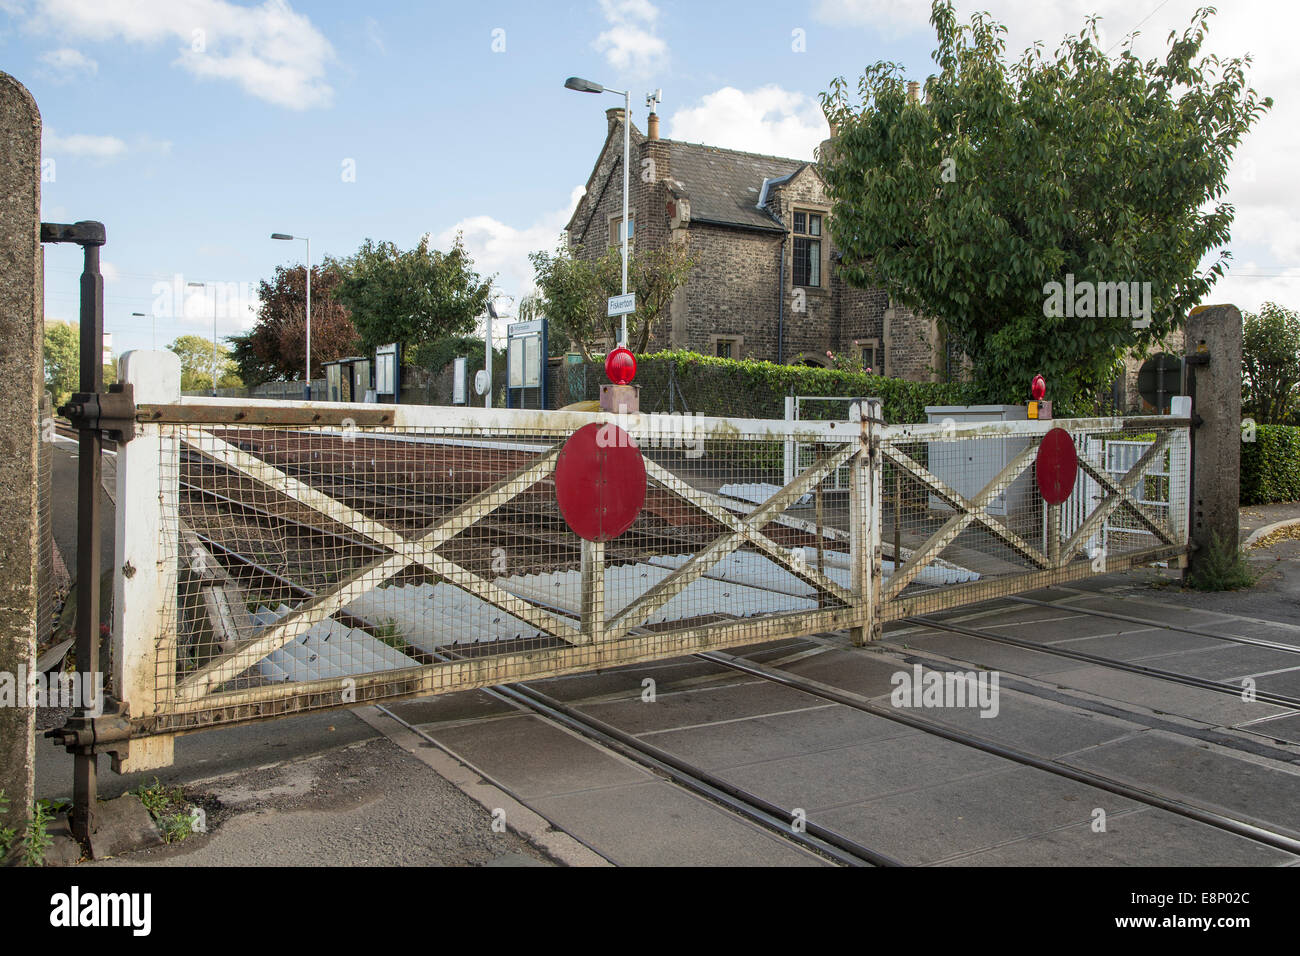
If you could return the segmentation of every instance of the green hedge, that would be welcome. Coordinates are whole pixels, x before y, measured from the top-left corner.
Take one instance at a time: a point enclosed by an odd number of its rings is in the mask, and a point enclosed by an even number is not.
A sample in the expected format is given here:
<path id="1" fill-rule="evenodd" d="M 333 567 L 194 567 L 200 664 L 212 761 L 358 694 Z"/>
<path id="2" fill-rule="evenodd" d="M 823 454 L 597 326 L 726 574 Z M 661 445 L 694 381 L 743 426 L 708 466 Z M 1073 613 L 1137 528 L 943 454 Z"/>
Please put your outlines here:
<path id="1" fill-rule="evenodd" d="M 669 382 L 676 382 L 672 406 L 680 412 L 682 399 L 692 413 L 717 416 L 771 419 L 783 419 L 785 397 L 790 394 L 815 396 L 876 397 L 882 399 L 885 420 L 892 424 L 925 422 L 925 406 L 971 404 L 969 384 L 914 382 L 859 372 L 803 366 L 781 365 L 764 361 L 721 359 L 686 351 L 665 351 L 638 356 L 636 383 L 640 386 L 642 411 L 668 411 Z M 597 398 L 599 384 L 605 380 L 602 365 L 587 362 L 582 398 Z M 579 400 L 565 373 L 556 374 L 552 397 L 557 405 Z M 828 403 L 824 415 L 829 418 L 844 417 L 844 406 Z M 816 406 L 801 411 L 805 417 L 815 417 Z"/>
<path id="2" fill-rule="evenodd" d="M 1256 425 L 1255 440 L 1242 442 L 1240 503 L 1249 505 L 1300 500 L 1300 427 L 1280 425 Z"/>

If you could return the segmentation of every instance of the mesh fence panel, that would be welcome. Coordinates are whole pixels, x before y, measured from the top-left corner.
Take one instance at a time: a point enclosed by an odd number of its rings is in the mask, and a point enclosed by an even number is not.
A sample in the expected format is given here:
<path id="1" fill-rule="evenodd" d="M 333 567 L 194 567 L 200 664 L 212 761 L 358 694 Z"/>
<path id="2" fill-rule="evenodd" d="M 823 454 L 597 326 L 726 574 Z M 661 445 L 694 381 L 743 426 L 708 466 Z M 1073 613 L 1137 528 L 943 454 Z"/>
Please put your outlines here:
<path id="1" fill-rule="evenodd" d="M 689 415 L 645 415 L 626 423 L 649 473 L 644 505 L 628 531 L 598 547 L 585 542 L 569 528 L 557 505 L 554 474 L 556 459 L 571 431 L 532 426 L 508 432 L 434 427 L 320 428 L 171 425 L 162 452 L 163 481 L 176 480 L 178 506 L 164 531 L 165 560 L 177 562 L 178 584 L 164 621 L 175 621 L 174 637 L 161 643 L 155 683 L 158 700 L 176 699 L 190 722 L 217 723 L 310 708 L 348 703 L 346 687 L 311 683 L 355 678 L 360 700 L 433 692 L 517 679 L 519 662 L 554 653 L 554 668 L 581 669 L 615 661 L 618 647 L 637 641 L 637 660 L 668 656 L 683 647 L 682 636 L 716 632 L 716 646 L 736 646 L 850 622 L 849 492 L 836 478 L 859 446 L 856 424 L 839 439 L 812 443 L 801 473 L 785 481 L 791 441 L 738 427 L 700 429 Z M 593 634 L 583 619 L 593 600 L 592 575 L 603 576 L 602 633 Z"/>
<path id="2" fill-rule="evenodd" d="M 881 518 L 886 619 L 968 602 L 976 590 L 981 600 L 1026 589 L 1025 575 L 1039 573 L 1047 584 L 1051 573 L 1103 572 L 1118 564 L 1114 559 L 1185 544 L 1187 458 L 1179 441 L 1185 430 L 1169 427 L 1080 426 L 1067 422 L 1079 462 L 1070 496 L 1060 505 L 1049 505 L 1039 492 L 1034 469 L 1042 434 L 1025 425 L 988 426 L 983 434 L 932 429 L 914 439 L 903 432 L 887 438 L 884 453 Z"/>

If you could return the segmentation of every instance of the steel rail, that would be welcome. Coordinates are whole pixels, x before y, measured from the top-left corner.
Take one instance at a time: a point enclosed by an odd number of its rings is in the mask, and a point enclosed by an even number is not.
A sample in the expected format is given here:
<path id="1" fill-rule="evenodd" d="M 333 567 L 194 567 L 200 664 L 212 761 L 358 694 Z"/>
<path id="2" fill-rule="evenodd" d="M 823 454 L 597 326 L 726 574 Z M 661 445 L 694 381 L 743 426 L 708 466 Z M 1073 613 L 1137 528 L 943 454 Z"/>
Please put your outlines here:
<path id="1" fill-rule="evenodd" d="M 812 684 L 781 671 L 718 652 L 703 652 L 695 656 L 746 674 L 761 677 L 817 697 L 908 726 L 974 749 L 1112 793 L 1300 856 L 1300 840 L 1205 808 L 1193 805 L 1047 758 L 1037 756 L 909 714 L 905 714 L 822 685 Z"/>
<path id="2" fill-rule="evenodd" d="M 977 629 L 924 617 L 908 617 L 906 622 L 997 643 L 1124 671 L 1157 679 L 1225 694 L 1241 699 L 1244 690 L 1241 686 L 1129 662 L 1120 661 L 1080 651 L 1076 651 L 991 633 Z M 1253 691 L 1254 700 L 1300 711 L 1300 699 L 1261 691 Z"/>
<path id="3" fill-rule="evenodd" d="M 581 713 L 526 684 L 502 685 L 487 689 L 488 693 L 527 708 L 593 741 L 667 777 L 682 787 L 716 802 L 736 814 L 804 847 L 826 855 L 844 865 L 894 867 L 904 864 L 810 820 L 804 820 L 804 833 L 795 829 L 790 810 L 778 806 L 763 798 L 598 719 Z"/>
<path id="4" fill-rule="evenodd" d="M 1196 628 L 1162 623 L 1154 620 L 1135 617 L 1118 613 L 1080 607 L 1076 605 L 1051 602 L 1017 596 L 1010 596 L 1006 599 L 1018 603 L 1055 609 L 1076 611 L 1081 614 L 1124 621 L 1124 622 L 1211 638 L 1228 642 L 1261 647 L 1288 653 L 1300 654 L 1300 646 L 1235 635 L 1223 635 Z"/>

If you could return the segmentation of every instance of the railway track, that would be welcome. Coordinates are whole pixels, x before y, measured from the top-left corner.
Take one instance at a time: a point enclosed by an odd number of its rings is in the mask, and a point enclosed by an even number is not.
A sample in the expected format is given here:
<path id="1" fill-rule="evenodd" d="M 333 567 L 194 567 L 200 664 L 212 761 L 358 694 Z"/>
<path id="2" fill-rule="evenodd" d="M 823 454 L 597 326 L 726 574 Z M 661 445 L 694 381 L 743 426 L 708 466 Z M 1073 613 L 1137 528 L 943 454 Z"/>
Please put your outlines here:
<path id="1" fill-rule="evenodd" d="M 914 617 L 902 619 L 907 623 L 928 628 L 941 630 L 977 639 L 1132 673 L 1164 681 L 1226 694 L 1241 699 L 1243 692 L 1241 685 L 1188 675 L 1154 667 L 1011 637 L 943 620 L 927 617 Z M 1300 711 L 1300 699 L 1258 690 L 1253 692 L 1254 700 Z M 884 641 L 883 645 L 902 650 L 898 645 Z"/>
<path id="2" fill-rule="evenodd" d="M 1164 623 L 1155 620 L 1059 603 L 1055 603 L 1017 596 L 1012 596 L 1006 599 L 1016 603 L 1034 606 L 1074 611 L 1080 614 L 1119 621 L 1159 629 L 1205 637 L 1238 644 L 1259 647 L 1289 653 L 1300 654 L 1300 646 L 1235 635 L 1218 634 L 1202 629 Z"/>

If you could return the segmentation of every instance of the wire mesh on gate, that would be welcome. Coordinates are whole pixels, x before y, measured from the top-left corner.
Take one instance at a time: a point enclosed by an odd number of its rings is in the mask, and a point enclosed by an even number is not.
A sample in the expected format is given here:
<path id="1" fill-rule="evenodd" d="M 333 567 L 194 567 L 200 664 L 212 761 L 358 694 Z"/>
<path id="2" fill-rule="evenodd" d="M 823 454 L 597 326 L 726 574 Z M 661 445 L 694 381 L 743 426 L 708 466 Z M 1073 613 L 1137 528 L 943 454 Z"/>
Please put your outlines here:
<path id="1" fill-rule="evenodd" d="M 524 416 L 530 425 L 506 430 L 444 427 L 318 428 L 175 424 L 162 450 L 163 482 L 176 482 L 176 512 L 163 533 L 178 575 L 173 604 L 163 614 L 176 623 L 174 640 L 160 650 L 155 678 L 157 697 L 194 722 L 215 723 L 283 713 L 328 704 L 348 680 L 364 686 L 368 699 L 442 691 L 518 679 L 521 655 L 582 650 L 588 667 L 617 659 L 616 648 L 637 641 L 637 659 L 670 656 L 701 632 L 721 633 L 716 646 L 750 643 L 847 624 L 852 616 L 850 490 L 836 486 L 835 474 L 860 448 L 856 425 L 834 439 L 810 442 L 814 458 L 800 473 L 785 481 L 786 434 L 733 423 L 706 425 L 692 415 L 645 415 L 624 422 L 644 458 L 648 480 L 644 506 L 627 532 L 595 549 L 569 529 L 556 503 L 554 464 L 572 428 L 546 427 L 544 416 Z M 603 578 L 601 632 L 593 638 L 584 620 L 584 576 L 595 559 Z M 798 617 L 802 627 L 781 627 Z"/>
<path id="2" fill-rule="evenodd" d="M 1078 458 L 1073 491 L 1061 506 L 1046 503 L 1035 482 L 1035 457 L 1047 423 L 998 423 L 973 427 L 900 427 L 887 430 L 882 473 L 881 528 L 886 619 L 969 602 L 978 582 L 978 600 L 1026 590 L 1027 575 L 1044 584 L 1085 573 L 1101 573 L 1122 565 L 1125 558 L 1185 547 L 1188 468 L 1185 426 L 1151 424 L 1149 419 L 1132 426 L 1099 420 L 1096 425 L 1065 421 Z"/>

